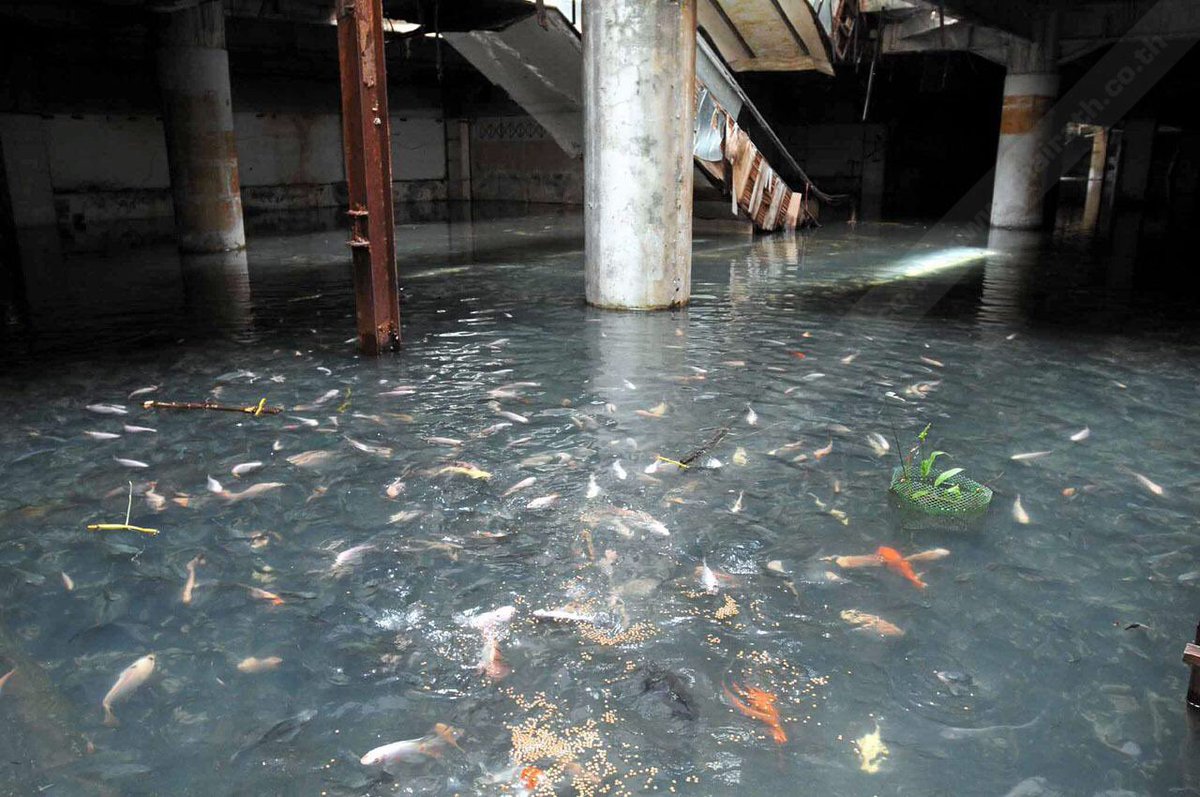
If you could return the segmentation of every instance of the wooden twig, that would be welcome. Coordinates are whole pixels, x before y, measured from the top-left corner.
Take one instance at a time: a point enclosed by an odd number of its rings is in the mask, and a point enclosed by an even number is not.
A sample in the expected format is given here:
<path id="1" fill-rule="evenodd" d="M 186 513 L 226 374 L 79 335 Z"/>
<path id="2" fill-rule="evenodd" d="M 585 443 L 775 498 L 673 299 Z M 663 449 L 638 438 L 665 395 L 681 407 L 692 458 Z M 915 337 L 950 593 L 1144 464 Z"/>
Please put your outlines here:
<path id="1" fill-rule="evenodd" d="M 119 524 L 111 523 L 90 524 L 86 526 L 87 530 L 92 531 L 133 531 L 153 536 L 158 535 L 159 531 L 155 529 L 131 525 L 130 521 L 132 505 L 132 493 L 133 487 L 132 482 L 129 482 L 129 497 L 127 507 L 127 514 L 124 523 Z"/>
<path id="2" fill-rule="evenodd" d="M 682 466 L 686 466 L 716 446 L 724 437 L 730 431 L 731 427 L 725 426 L 718 430 L 707 442 L 684 457 L 679 460 L 676 464 Z"/>
<path id="3" fill-rule="evenodd" d="M 214 402 L 175 402 L 148 400 L 143 402 L 143 409 L 202 410 L 235 412 L 259 416 L 263 414 L 278 414 L 283 411 L 283 407 L 270 407 L 265 404 L 267 399 L 263 398 L 255 405 L 241 407 L 218 404 Z"/>

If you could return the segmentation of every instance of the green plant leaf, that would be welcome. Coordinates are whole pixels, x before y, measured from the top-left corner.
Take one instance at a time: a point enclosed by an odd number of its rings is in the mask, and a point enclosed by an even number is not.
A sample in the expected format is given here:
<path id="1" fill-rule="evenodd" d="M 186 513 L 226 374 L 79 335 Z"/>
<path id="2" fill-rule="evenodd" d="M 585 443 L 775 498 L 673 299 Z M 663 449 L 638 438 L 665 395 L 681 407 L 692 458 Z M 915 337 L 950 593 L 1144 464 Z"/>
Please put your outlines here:
<path id="1" fill-rule="evenodd" d="M 918 439 L 922 442 L 924 442 L 931 428 L 932 424 L 928 423 L 920 433 L 919 432 Z"/>
<path id="2" fill-rule="evenodd" d="M 960 485 L 957 484 L 952 486 L 945 491 L 946 496 L 957 496 L 961 495 L 961 490 Z"/>
<path id="3" fill-rule="evenodd" d="M 933 466 L 937 457 L 948 454 L 943 451 L 934 451 L 925 459 L 921 463 L 921 474 L 923 478 L 927 478 L 930 474 Z"/>
<path id="4" fill-rule="evenodd" d="M 934 481 L 934 486 L 935 488 L 939 486 L 948 479 L 960 474 L 965 469 L 959 467 L 946 470 L 939 474 Z"/>
<path id="5" fill-rule="evenodd" d="M 926 488 L 915 491 L 908 496 L 912 500 L 916 500 L 924 497 L 930 494 L 932 490 Z"/>

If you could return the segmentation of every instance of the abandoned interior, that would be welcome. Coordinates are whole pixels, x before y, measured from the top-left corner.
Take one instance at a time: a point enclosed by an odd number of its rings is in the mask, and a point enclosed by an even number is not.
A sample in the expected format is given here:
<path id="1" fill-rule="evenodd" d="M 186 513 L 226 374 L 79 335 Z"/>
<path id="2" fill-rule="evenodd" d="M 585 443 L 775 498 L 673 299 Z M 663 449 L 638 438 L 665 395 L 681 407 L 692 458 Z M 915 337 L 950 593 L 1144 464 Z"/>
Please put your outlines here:
<path id="1" fill-rule="evenodd" d="M 1200 3 L 1173 0 L 0 0 L 0 650 L 0 794 L 470 794 L 1157 795 L 1200 792 L 1200 502 L 1196 319 L 1190 285 L 1200 172 Z"/>

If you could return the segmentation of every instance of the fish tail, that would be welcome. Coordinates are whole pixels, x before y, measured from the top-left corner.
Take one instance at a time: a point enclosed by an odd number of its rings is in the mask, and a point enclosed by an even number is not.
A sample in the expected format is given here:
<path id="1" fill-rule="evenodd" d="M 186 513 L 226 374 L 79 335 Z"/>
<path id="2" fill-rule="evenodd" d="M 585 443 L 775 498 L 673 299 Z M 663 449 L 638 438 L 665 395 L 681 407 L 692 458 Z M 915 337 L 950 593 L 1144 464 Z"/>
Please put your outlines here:
<path id="1" fill-rule="evenodd" d="M 120 724 L 114 713 L 113 713 L 110 705 L 105 702 L 102 706 L 104 713 L 103 725 L 107 727 L 116 727 Z"/>

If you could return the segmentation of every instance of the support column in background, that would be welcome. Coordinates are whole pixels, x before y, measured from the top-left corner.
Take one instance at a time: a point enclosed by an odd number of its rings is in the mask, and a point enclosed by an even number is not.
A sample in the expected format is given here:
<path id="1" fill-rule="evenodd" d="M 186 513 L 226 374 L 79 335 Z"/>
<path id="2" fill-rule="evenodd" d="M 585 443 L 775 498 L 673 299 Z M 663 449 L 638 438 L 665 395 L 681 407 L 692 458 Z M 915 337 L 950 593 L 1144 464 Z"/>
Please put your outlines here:
<path id="1" fill-rule="evenodd" d="M 597 306 L 615 309 L 656 309 L 685 305 L 690 298 L 695 70 L 696 2 L 674 0 L 607 0 L 583 3 L 585 238 L 586 301 Z"/>
<path id="2" fill-rule="evenodd" d="M 1055 132 L 1050 127 L 1047 115 L 1058 93 L 1059 78 L 1057 70 L 1058 43 L 1056 14 L 1048 13 L 1035 24 L 1035 40 L 1031 42 L 1013 37 L 1008 54 L 1008 70 L 1004 86 L 1004 99 L 991 209 L 991 226 L 1015 229 L 1035 229 L 1042 226 L 1045 194 L 1048 188 L 1045 181 L 1053 160 L 1044 150 Z"/>
<path id="3" fill-rule="evenodd" d="M 244 248 L 245 240 L 237 156 L 233 120 L 228 55 L 226 50 L 223 3 L 219 0 L 209 0 L 167 15 L 161 32 L 157 60 L 178 242 L 184 252 L 218 252 Z"/>
<path id="4" fill-rule="evenodd" d="M 1155 119 L 1140 118 L 1127 120 L 1124 125 L 1118 183 L 1118 201 L 1124 203 L 1142 203 L 1146 198 L 1153 155 L 1153 147 L 1157 124 Z"/>
<path id="5" fill-rule="evenodd" d="M 1100 216 L 1108 158 L 1108 132 L 1105 128 L 1099 127 L 1094 134 L 1092 151 L 1090 162 L 1082 225 L 1086 231 L 1095 231 Z"/>

